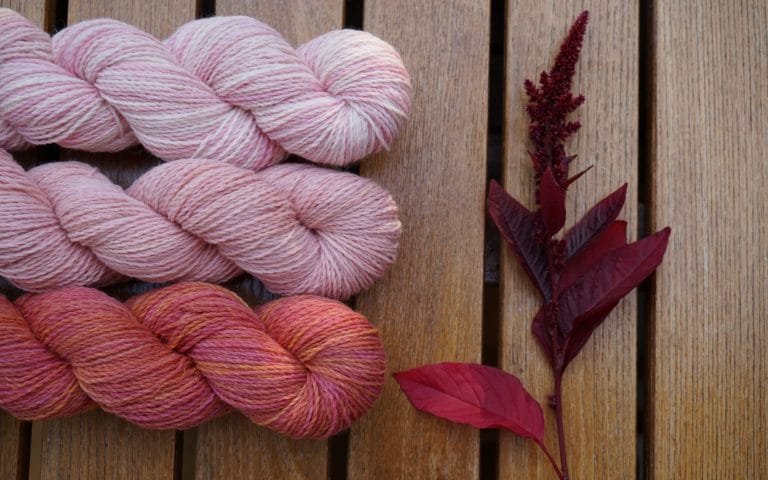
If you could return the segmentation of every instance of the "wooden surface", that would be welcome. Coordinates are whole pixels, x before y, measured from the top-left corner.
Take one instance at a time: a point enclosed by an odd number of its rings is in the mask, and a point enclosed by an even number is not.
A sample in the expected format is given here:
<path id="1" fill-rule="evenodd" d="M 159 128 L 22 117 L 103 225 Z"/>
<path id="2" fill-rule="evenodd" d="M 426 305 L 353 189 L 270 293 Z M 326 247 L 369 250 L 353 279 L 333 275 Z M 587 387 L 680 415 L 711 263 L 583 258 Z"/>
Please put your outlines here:
<path id="1" fill-rule="evenodd" d="M 652 416 L 649 466 L 654 478 L 768 478 L 768 288 L 768 166 L 768 5 L 764 2 L 712 1 L 683 3 L 656 1 L 656 55 L 653 114 L 653 226 L 674 225 L 666 266 L 658 273 L 653 307 L 652 370 Z"/>
<path id="2" fill-rule="evenodd" d="M 391 190 L 401 209 L 403 232 L 398 261 L 389 274 L 370 291 L 358 298 L 357 307 L 382 329 L 391 372 L 440 361 L 480 361 L 481 354 L 484 198 L 485 187 L 489 8 L 480 2 L 399 0 L 388 2 L 365 2 L 364 28 L 390 41 L 399 50 L 411 74 L 413 87 L 413 112 L 406 131 L 391 152 L 364 163 L 360 173 L 373 178 Z M 352 429 L 349 459 L 349 478 L 419 479 L 424 478 L 465 479 L 478 478 L 478 432 L 470 428 L 434 421 L 410 408 L 391 377 L 375 411 Z"/>
<path id="3" fill-rule="evenodd" d="M 315 0 L 311 1 L 299 0 L 270 1 L 250 0 L 218 0 L 216 4 L 216 15 L 242 15 L 251 16 L 279 31 L 292 45 L 297 46 L 315 37 L 334 29 L 342 28 L 344 20 L 344 0 Z"/>
<path id="4" fill-rule="evenodd" d="M 630 193 L 622 217 L 628 220 L 632 237 L 672 224 L 673 232 L 666 260 L 650 285 L 650 295 L 627 297 L 597 332 L 565 375 L 566 428 L 572 479 L 768 479 L 768 279 L 768 186 L 768 6 L 760 0 L 687 1 L 529 0 L 319 0 L 229 0 L 95 1 L 0 0 L 49 30 L 99 15 L 117 18 L 164 38 L 183 23 L 203 14 L 251 15 L 279 30 L 295 45 L 345 24 L 364 27 L 397 47 L 411 73 L 414 89 L 412 118 L 391 151 L 362 162 L 360 172 L 390 189 L 400 206 L 404 229 L 398 261 L 391 271 L 354 303 L 383 333 L 391 372 L 430 362 L 454 360 L 495 362 L 520 377 L 542 403 L 552 390 L 552 379 L 529 330 L 537 296 L 503 247 L 496 286 L 496 232 L 485 227 L 484 197 L 488 176 L 501 177 L 509 192 L 531 205 L 531 167 L 527 156 L 525 100 L 520 84 L 549 66 L 570 22 L 585 7 L 593 13 L 575 86 L 588 100 L 575 116 L 584 126 L 567 147 L 580 155 L 574 168 L 596 165 L 569 193 L 570 223 L 598 199 L 628 180 Z M 61 420 L 25 423 L 0 412 L 0 479 L 234 479 L 247 478 L 357 480 L 554 478 L 539 450 L 509 435 L 482 434 L 414 412 L 391 378 L 372 412 L 345 434 L 328 442 L 287 440 L 234 414 L 187 432 L 145 432 L 101 411 Z M 25 165 L 62 158 L 92 162 L 123 187 L 160 161 L 140 148 L 109 156 L 45 148 L 19 157 Z M 227 284 L 253 304 L 264 300 L 260 283 L 241 278 Z M 108 290 L 121 298 L 150 287 L 135 283 Z M 550 415 L 547 442 L 557 452 Z"/>
<path id="5" fill-rule="evenodd" d="M 622 217 L 628 221 L 630 238 L 635 235 L 637 203 L 638 139 L 638 35 L 639 13 L 637 1 L 616 2 L 594 1 L 563 2 L 556 0 L 510 0 L 507 6 L 506 121 L 503 175 L 506 190 L 533 208 L 532 165 L 526 153 L 528 120 L 524 107 L 528 100 L 521 86 L 526 78 L 537 81 L 539 72 L 550 67 L 557 49 L 571 24 L 581 11 L 588 9 L 592 14 L 573 91 L 585 94 L 586 102 L 575 114 L 583 126 L 568 144 L 568 153 L 580 155 L 572 166 L 573 174 L 594 163 L 594 168 L 568 191 L 568 225 L 572 224 L 598 200 L 616 189 L 625 181 L 629 183 L 629 193 Z M 569 468 L 573 479 L 631 478 L 635 471 L 636 426 L 633 421 L 636 415 L 636 304 L 631 295 L 611 315 L 568 369 L 564 378 L 565 429 L 568 440 Z M 530 332 L 531 320 L 539 307 L 539 297 L 514 258 L 504 248 L 501 263 L 500 366 L 521 378 L 543 406 L 553 391 L 553 380 L 546 358 Z M 551 467 L 537 448 L 509 434 L 501 434 L 499 467 L 500 478 L 552 479 Z M 553 411 L 547 407 L 547 443 L 554 455 L 558 452 Z"/>

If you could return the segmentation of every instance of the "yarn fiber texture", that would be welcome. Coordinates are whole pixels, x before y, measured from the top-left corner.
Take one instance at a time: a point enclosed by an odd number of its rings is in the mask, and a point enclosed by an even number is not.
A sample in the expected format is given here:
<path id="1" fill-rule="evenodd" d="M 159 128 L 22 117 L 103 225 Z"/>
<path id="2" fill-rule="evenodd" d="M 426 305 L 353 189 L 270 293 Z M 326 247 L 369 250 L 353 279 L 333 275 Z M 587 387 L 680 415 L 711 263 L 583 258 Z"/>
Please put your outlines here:
<path id="1" fill-rule="evenodd" d="M 314 294 L 334 298 L 347 298 L 369 287 L 395 260 L 401 227 L 396 204 L 385 190 L 372 181 L 353 174 L 302 164 L 282 164 L 257 172 L 212 160 L 182 160 L 162 164 L 148 171 L 124 191 L 92 167 L 78 162 L 53 162 L 26 171 L 8 154 L 0 149 L 0 275 L 25 291 L 40 292 L 71 285 L 104 285 L 129 277 L 151 282 L 186 281 L 223 282 L 245 271 L 262 281 L 268 290 L 281 295 Z"/>
<path id="2" fill-rule="evenodd" d="M 185 283 L 150 292 L 122 304 L 96 289 L 75 286 L 43 294 L 25 296 L 12 303 L 0 295 L 0 407 L 21 419 L 36 420 L 70 416 L 98 407 L 147 429 L 187 429 L 236 409 L 253 422 L 294 438 L 325 438 L 347 428 L 371 408 L 381 391 L 385 373 L 385 358 L 379 333 L 365 318 L 337 301 L 311 296 L 286 297 L 267 304 L 253 311 L 233 293 L 211 284 Z"/>
<path id="3" fill-rule="evenodd" d="M 15 150 L 34 144 L 56 143 L 67 148 L 100 152 L 121 150 L 138 142 L 161 159 L 212 158 L 255 170 L 277 163 L 290 153 L 318 163 L 342 166 L 390 146 L 399 133 L 410 110 L 410 79 L 399 55 L 389 44 L 366 32 L 350 30 L 332 31 L 294 49 L 276 30 L 249 17 L 215 17 L 187 22 L 164 42 L 132 26 L 110 19 L 89 20 L 69 26 L 51 37 L 24 17 L 9 9 L 0 9 L 0 130 L 0 148 Z"/>

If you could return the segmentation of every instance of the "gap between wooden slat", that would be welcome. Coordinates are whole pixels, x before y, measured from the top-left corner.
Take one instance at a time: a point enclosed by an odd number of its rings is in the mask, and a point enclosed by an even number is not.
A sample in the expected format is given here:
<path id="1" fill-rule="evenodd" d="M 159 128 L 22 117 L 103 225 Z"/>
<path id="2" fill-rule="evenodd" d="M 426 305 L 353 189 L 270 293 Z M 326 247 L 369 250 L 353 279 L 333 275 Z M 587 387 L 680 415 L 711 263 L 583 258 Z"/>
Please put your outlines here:
<path id="1" fill-rule="evenodd" d="M 639 8 L 638 45 L 639 50 L 638 107 L 638 180 L 637 203 L 637 237 L 642 238 L 649 234 L 649 213 L 651 209 L 650 171 L 652 167 L 652 120 L 654 43 L 653 38 L 653 3 L 646 0 L 640 0 Z M 638 287 L 637 293 L 637 441 L 636 480 L 643 480 L 647 477 L 646 455 L 649 423 L 648 384 L 649 334 L 652 327 L 650 313 L 653 309 L 651 303 L 653 299 L 654 284 L 652 277 Z"/>
<path id="2" fill-rule="evenodd" d="M 486 186 L 490 180 L 501 181 L 504 119 L 504 65 L 506 30 L 506 0 L 492 0 L 490 14 L 488 81 L 487 177 Z M 498 231 L 488 215 L 484 213 L 485 217 L 483 309 L 482 330 L 482 364 L 498 367 L 499 363 L 500 316 L 499 267 L 500 249 L 505 247 L 501 244 Z M 479 446 L 479 479 L 484 480 L 493 480 L 498 479 L 499 433 L 497 429 L 481 430 Z"/>
<path id="3" fill-rule="evenodd" d="M 215 16 L 216 12 L 216 0 L 198 0 L 196 12 L 196 18 L 205 18 Z"/>

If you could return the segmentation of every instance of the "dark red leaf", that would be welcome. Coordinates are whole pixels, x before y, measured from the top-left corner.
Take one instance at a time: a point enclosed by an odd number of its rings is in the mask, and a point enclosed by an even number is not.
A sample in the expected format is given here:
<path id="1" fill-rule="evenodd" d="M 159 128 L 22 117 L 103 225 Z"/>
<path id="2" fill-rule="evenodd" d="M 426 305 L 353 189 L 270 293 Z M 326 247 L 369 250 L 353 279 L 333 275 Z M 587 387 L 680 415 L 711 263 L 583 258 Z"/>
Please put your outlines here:
<path id="1" fill-rule="evenodd" d="M 563 270 L 558 280 L 558 291 L 566 291 L 575 281 L 580 279 L 591 267 L 602 259 L 605 255 L 618 248 L 626 245 L 626 238 L 627 222 L 618 220 L 612 222 L 602 231 L 598 234 L 583 248 L 575 255 L 566 262 Z"/>
<path id="2" fill-rule="evenodd" d="M 586 173 L 593 168 L 593 164 L 589 166 L 580 172 L 576 174 L 571 177 L 566 181 L 565 186 L 566 189 L 577 180 Z"/>
<path id="3" fill-rule="evenodd" d="M 541 442 L 544 435 L 544 421 L 541 407 L 530 395 L 516 377 L 497 368 L 477 364 L 448 362 L 423 366 L 404 372 L 395 373 L 394 377 L 414 407 L 424 412 L 458 423 L 471 425 L 480 428 L 503 428 L 521 436 Z"/>
<path id="4" fill-rule="evenodd" d="M 553 349 L 551 336 L 546 323 L 545 306 L 542 306 L 537 313 L 532 322 L 532 332 L 537 339 L 539 343 L 547 354 L 550 360 L 554 363 L 555 353 Z"/>
<path id="5" fill-rule="evenodd" d="M 489 213 L 504 239 L 518 259 L 522 267 L 544 298 L 549 299 L 551 295 L 551 289 L 547 273 L 547 259 L 545 251 L 535 238 L 536 220 L 535 215 L 509 195 L 497 182 L 492 180 L 489 189 L 488 205 Z"/>
<path id="6" fill-rule="evenodd" d="M 565 199 L 565 190 L 559 185 L 550 168 L 547 168 L 544 172 L 540 184 L 540 210 L 547 237 L 551 237 L 559 231 L 564 225 L 566 216 Z"/>
<path id="7" fill-rule="evenodd" d="M 559 321 L 561 331 L 568 337 L 573 326 L 597 316 L 605 314 L 605 309 L 616 305 L 618 301 L 633 289 L 652 273 L 661 262 L 667 246 L 670 233 L 669 226 L 659 232 L 636 242 L 616 249 L 606 255 L 571 286 L 559 295 L 558 302 L 560 310 Z"/>
<path id="8" fill-rule="evenodd" d="M 624 204 L 626 197 L 627 185 L 625 182 L 620 188 L 603 199 L 584 215 L 581 220 L 574 225 L 566 234 L 564 239 L 566 243 L 566 258 L 570 258 L 576 253 L 604 228 L 618 216 Z"/>
<path id="9" fill-rule="evenodd" d="M 571 362 L 584 346 L 596 328 L 603 322 L 619 302 L 607 305 L 601 312 L 594 313 L 591 317 L 574 325 L 572 330 L 565 341 L 564 353 L 563 370 Z"/>

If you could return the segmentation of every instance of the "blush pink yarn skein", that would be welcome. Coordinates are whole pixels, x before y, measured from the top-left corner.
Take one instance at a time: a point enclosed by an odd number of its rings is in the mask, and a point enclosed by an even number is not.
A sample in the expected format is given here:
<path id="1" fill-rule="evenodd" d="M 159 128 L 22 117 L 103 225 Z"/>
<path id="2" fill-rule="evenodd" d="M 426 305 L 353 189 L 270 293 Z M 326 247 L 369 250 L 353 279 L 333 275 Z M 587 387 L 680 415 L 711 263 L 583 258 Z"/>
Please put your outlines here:
<path id="1" fill-rule="evenodd" d="M 10 9 L 0 9 L 0 132 L 0 148 L 15 150 L 34 144 L 56 143 L 68 148 L 99 152 L 117 151 L 139 142 L 161 159 L 210 158 L 257 170 L 282 160 L 288 152 L 322 164 L 343 166 L 392 145 L 410 111 L 410 79 L 399 55 L 389 44 L 366 32 L 350 30 L 331 31 L 295 49 L 274 29 L 249 17 L 215 17 L 188 22 L 164 42 L 134 27 L 111 19 L 88 20 L 68 27 L 51 37 L 22 16 Z"/>
<path id="2" fill-rule="evenodd" d="M 21 419 L 34 420 L 71 416 L 98 406 L 146 429 L 187 429 L 235 409 L 254 422 L 292 437 L 325 438 L 347 428 L 370 408 L 381 393 L 385 372 L 385 358 L 379 332 L 362 316 L 336 301 L 310 296 L 287 297 L 262 306 L 254 312 L 234 294 L 222 288 L 202 283 L 183 283 L 150 292 L 123 304 L 95 289 L 72 287 L 43 294 L 23 296 L 13 304 L 0 295 L 0 407 Z"/>
<path id="3" fill-rule="evenodd" d="M 303 164 L 282 164 L 257 172 L 212 160 L 180 160 L 163 164 L 148 171 L 125 191 L 90 166 L 76 162 L 53 162 L 24 171 L 6 152 L 0 150 L 0 274 L 23 290 L 38 292 L 73 285 L 103 285 L 127 276 L 151 282 L 195 280 L 222 282 L 245 271 L 260 279 L 269 290 L 284 296 L 305 293 L 345 299 L 370 286 L 395 260 L 400 229 L 396 204 L 385 190 L 372 181 L 349 173 Z"/>

